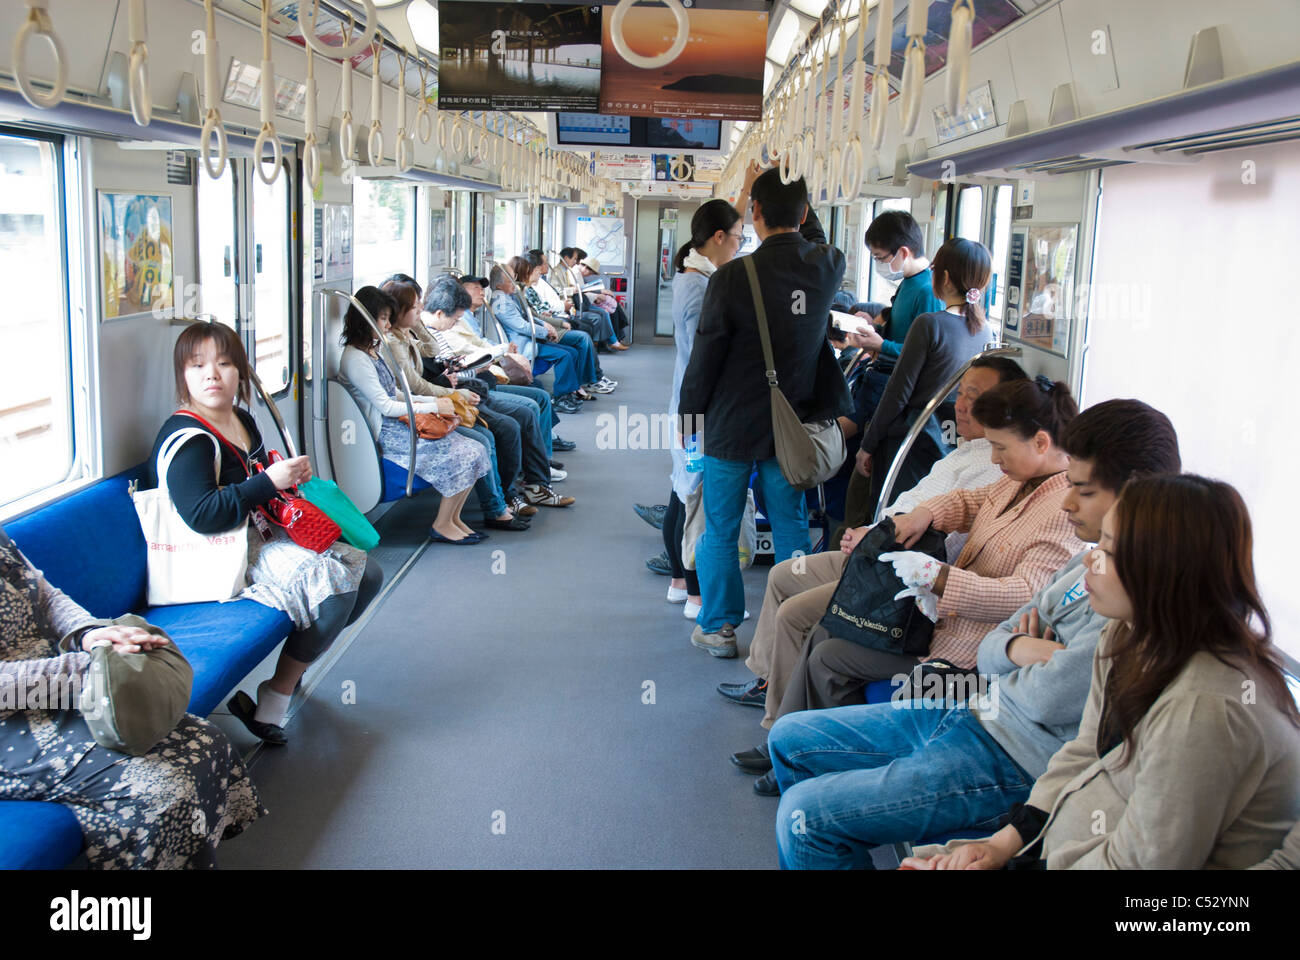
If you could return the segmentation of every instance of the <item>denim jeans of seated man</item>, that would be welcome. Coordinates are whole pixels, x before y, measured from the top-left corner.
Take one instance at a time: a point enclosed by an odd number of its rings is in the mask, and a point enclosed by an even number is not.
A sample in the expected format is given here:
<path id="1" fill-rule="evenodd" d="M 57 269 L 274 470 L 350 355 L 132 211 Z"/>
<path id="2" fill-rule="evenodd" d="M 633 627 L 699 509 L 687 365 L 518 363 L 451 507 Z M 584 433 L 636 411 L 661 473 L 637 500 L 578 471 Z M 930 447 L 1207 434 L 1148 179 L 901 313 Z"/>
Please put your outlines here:
<path id="1" fill-rule="evenodd" d="M 773 535 L 774 563 L 778 563 L 809 547 L 808 524 L 804 493 L 787 484 L 775 458 L 755 462 L 719 459 L 705 455 L 703 459 L 703 507 L 705 514 L 705 531 L 696 547 L 696 567 L 701 589 L 702 609 L 697 622 L 705 632 L 714 632 L 727 623 L 737 626 L 742 622 L 745 608 L 744 588 L 737 547 L 751 473 L 757 465 L 756 489 L 761 495 Z"/>
<path id="2" fill-rule="evenodd" d="M 462 426 L 456 428 L 457 433 L 483 445 L 489 457 L 491 469 L 475 481 L 474 490 L 485 517 L 498 517 L 506 510 L 506 503 L 499 480 L 496 446 L 492 434 L 485 426 L 477 425 L 473 428 Z"/>
<path id="3" fill-rule="evenodd" d="M 779 719 L 770 730 L 768 743 L 775 776 L 782 792 L 776 823 L 779 862 L 782 869 L 872 869 L 871 848 L 884 844 L 921 841 L 966 828 L 996 830 L 999 818 L 1028 797 L 1034 781 L 993 739 L 964 705 L 949 706 L 918 700 L 902 701 L 796 712 Z"/>
<path id="4" fill-rule="evenodd" d="M 539 423 L 545 437 L 547 455 L 549 460 L 553 453 L 551 431 L 559 422 L 559 418 L 553 409 L 550 395 L 543 388 L 523 385 L 499 384 L 493 392 L 520 397 L 533 401 L 539 407 Z"/>
<path id="5" fill-rule="evenodd" d="M 519 475 L 524 483 L 550 483 L 550 476 L 548 445 L 549 429 L 544 432 L 540 424 L 540 412 L 537 404 L 524 397 L 501 393 L 499 388 L 493 390 L 483 404 L 491 412 L 510 419 L 518 429 L 520 448 Z M 502 484 L 508 486 L 515 481 L 505 479 L 503 474 Z"/>
<path id="6" fill-rule="evenodd" d="M 590 336 L 583 332 L 571 330 L 562 333 L 559 343 L 564 346 L 573 348 L 578 354 L 576 370 L 581 385 L 597 382 L 602 376 L 594 345 Z"/>

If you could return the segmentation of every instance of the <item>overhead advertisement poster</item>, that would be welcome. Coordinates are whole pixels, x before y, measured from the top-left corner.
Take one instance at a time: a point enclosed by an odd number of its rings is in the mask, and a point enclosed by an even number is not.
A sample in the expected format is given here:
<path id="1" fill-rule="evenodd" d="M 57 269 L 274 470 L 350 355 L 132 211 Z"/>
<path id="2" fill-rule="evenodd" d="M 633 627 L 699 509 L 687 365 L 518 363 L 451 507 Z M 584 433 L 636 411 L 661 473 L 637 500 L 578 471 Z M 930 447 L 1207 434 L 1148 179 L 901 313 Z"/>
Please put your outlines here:
<path id="1" fill-rule="evenodd" d="M 602 177 L 618 180 L 635 180 L 650 179 L 653 175 L 653 162 L 650 156 L 642 154 L 629 154 L 601 152 L 598 156 L 597 174 Z"/>
<path id="2" fill-rule="evenodd" d="M 752 121 L 761 119 L 768 24 L 767 5 L 759 0 L 697 0 L 687 11 L 690 38 L 682 52 L 670 65 L 655 69 L 643 69 L 627 62 L 615 49 L 611 33 L 614 4 L 605 6 L 603 19 L 600 112 L 648 117 L 701 117 Z M 677 34 L 677 23 L 672 11 L 658 2 L 633 6 L 623 20 L 623 36 L 633 53 L 653 57 L 670 49 Z"/>
<path id="3" fill-rule="evenodd" d="M 439 5 L 439 108 L 542 111 L 597 111 L 602 74 L 601 9 L 598 5 L 533 3 L 503 4 L 443 0 Z"/>

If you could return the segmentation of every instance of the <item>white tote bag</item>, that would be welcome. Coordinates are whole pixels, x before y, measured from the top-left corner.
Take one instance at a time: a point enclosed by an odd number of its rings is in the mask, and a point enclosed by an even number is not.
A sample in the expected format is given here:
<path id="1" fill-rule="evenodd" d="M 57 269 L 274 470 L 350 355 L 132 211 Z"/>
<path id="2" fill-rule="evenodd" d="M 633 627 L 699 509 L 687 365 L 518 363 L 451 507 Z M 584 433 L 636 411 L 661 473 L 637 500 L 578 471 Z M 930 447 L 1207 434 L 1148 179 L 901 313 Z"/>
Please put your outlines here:
<path id="1" fill-rule="evenodd" d="M 244 590 L 247 561 L 247 521 L 228 531 L 211 535 L 195 532 L 178 513 L 167 489 L 167 473 L 175 454 L 183 444 L 196 435 L 209 436 L 215 447 L 215 473 L 220 480 L 221 448 L 217 438 L 198 428 L 186 428 L 168 437 L 159 450 L 157 467 L 158 487 L 152 490 L 132 491 L 132 498 L 147 546 L 148 602 L 151 606 L 228 600 Z"/>
<path id="2" fill-rule="evenodd" d="M 683 566 L 689 570 L 696 570 L 695 547 L 705 528 L 705 518 L 702 501 L 702 487 L 698 487 L 688 496 L 684 505 L 685 515 L 682 549 Z M 742 570 L 748 569 L 753 562 L 757 544 L 756 507 L 753 490 L 747 490 L 747 502 L 742 519 L 738 541 L 738 560 Z"/>

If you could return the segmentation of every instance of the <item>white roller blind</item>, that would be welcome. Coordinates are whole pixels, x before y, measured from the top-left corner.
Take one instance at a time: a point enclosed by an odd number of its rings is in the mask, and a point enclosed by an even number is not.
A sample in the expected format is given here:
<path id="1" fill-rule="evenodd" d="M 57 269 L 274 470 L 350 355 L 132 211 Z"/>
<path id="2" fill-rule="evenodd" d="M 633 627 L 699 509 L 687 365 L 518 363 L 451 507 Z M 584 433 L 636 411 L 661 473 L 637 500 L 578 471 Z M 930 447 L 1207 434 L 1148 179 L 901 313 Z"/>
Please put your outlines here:
<path id="1" fill-rule="evenodd" d="M 1300 437 L 1296 431 L 1300 399 L 1300 144 L 1288 143 L 1205 155 L 1194 165 L 1147 164 L 1110 168 L 1104 172 L 1083 398 L 1085 406 L 1115 397 L 1136 397 L 1166 412 L 1178 430 L 1184 469 L 1228 481 L 1239 490 L 1250 509 L 1255 539 L 1255 570 L 1279 646 L 1300 657 L 1300 510 Z"/>

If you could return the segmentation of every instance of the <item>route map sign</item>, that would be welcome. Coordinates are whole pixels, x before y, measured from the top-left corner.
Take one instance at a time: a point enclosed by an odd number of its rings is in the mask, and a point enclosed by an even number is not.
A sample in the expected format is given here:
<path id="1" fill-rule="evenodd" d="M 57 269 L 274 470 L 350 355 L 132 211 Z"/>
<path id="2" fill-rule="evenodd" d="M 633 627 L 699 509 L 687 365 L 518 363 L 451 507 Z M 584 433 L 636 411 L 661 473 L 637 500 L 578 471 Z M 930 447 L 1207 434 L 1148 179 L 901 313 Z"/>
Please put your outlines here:
<path id="1" fill-rule="evenodd" d="M 626 265 L 626 246 L 625 221 L 621 218 L 579 216 L 577 220 L 577 245 L 598 261 L 604 273 L 624 269 Z"/>

